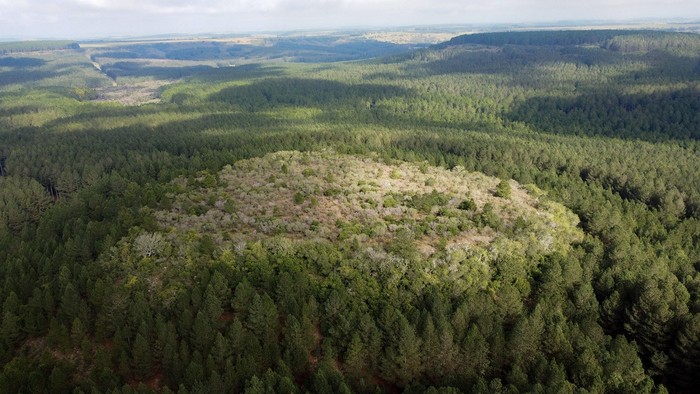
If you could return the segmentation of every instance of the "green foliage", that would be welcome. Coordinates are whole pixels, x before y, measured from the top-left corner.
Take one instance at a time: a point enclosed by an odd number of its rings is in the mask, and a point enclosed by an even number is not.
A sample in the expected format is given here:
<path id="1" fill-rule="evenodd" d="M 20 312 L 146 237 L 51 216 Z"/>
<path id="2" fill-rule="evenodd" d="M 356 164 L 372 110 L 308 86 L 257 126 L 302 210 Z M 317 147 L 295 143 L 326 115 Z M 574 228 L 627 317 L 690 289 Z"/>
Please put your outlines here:
<path id="1" fill-rule="evenodd" d="M 671 46 L 677 47 L 683 43 L 689 43 L 696 44 L 700 42 L 696 34 L 682 34 L 659 31 L 645 30 L 567 30 L 565 31 L 541 31 L 485 33 L 464 35 L 453 38 L 441 46 L 471 44 L 502 46 L 507 45 L 552 46 L 600 45 L 615 50 L 621 50 L 626 47 L 623 43 L 636 43 L 635 50 L 648 49 L 667 48 Z"/>
<path id="2" fill-rule="evenodd" d="M 390 195 L 385 198 L 383 202 L 383 206 L 387 208 L 393 208 L 399 205 L 399 202 L 394 198 L 395 197 Z"/>
<path id="3" fill-rule="evenodd" d="M 79 49 L 79 44 L 73 41 L 61 40 L 46 40 L 44 41 L 38 40 L 36 41 L 8 42 L 0 43 L 0 54 L 4 54 L 16 52 L 23 52 L 42 51 L 66 49 Z"/>
<path id="4" fill-rule="evenodd" d="M 0 177 L 0 236 L 4 231 L 17 233 L 29 225 L 37 223 L 43 214 L 51 205 L 51 199 L 42 186 L 35 179 L 26 179 L 11 177 Z"/>
<path id="5" fill-rule="evenodd" d="M 469 211 L 475 211 L 477 208 L 476 204 L 472 198 L 467 198 L 469 199 L 464 200 L 459 204 L 458 208 L 462 210 Z"/>
<path id="6" fill-rule="evenodd" d="M 426 213 L 431 211 L 434 206 L 442 206 L 446 205 L 449 200 L 448 196 L 433 189 L 432 193 L 416 195 L 412 196 L 407 205 L 418 210 Z"/>
<path id="7" fill-rule="evenodd" d="M 501 228 L 503 224 L 501 219 L 494 211 L 493 205 L 490 203 L 486 203 L 480 213 L 476 216 L 475 220 L 480 227 L 487 226 L 497 230 Z"/>
<path id="8" fill-rule="evenodd" d="M 392 241 L 387 248 L 388 251 L 393 253 L 404 258 L 411 260 L 415 259 L 417 255 L 417 251 L 416 246 L 414 240 L 414 234 L 408 229 L 402 228 L 397 232 Z"/>
<path id="9" fill-rule="evenodd" d="M 496 187 L 494 194 L 495 196 L 506 199 L 510 199 L 511 197 L 511 188 L 510 183 L 506 180 L 501 180 Z"/>
<path id="10" fill-rule="evenodd" d="M 396 382 L 401 386 L 405 386 L 415 379 L 415 377 L 419 375 L 422 368 L 421 351 L 421 342 L 414 329 L 403 315 L 399 315 L 396 321 L 390 323 L 391 327 L 388 333 L 390 339 L 386 351 L 386 360 L 382 370 L 384 375 L 388 380 Z"/>

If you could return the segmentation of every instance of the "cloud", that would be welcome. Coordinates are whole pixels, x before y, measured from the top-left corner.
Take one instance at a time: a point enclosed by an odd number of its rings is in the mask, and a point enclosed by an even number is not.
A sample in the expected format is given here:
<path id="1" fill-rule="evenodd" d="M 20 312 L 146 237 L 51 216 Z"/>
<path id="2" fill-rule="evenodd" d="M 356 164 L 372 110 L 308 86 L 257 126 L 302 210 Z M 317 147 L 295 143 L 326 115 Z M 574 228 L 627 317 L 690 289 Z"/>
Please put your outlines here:
<path id="1" fill-rule="evenodd" d="M 333 9 L 374 6 L 392 3 L 396 5 L 402 4 L 399 0 L 273 0 L 149 0 L 142 1 L 132 0 L 115 1 L 111 0 L 64 0 L 63 3 L 72 8 L 83 8 L 87 10 L 159 13 L 195 13 L 199 14 L 214 13 L 240 13 L 288 11 L 298 9 Z"/>
<path id="2" fill-rule="evenodd" d="M 239 32 L 249 31 L 330 28 L 362 26 L 468 23 L 499 23 L 536 22 L 583 19 L 623 19 L 647 17 L 667 18 L 671 17 L 700 18 L 700 0 L 591 0 L 583 2 L 579 0 L 374 0 L 52 0 L 0 0 L 0 37 L 67 37 L 72 38 L 171 33 Z"/>

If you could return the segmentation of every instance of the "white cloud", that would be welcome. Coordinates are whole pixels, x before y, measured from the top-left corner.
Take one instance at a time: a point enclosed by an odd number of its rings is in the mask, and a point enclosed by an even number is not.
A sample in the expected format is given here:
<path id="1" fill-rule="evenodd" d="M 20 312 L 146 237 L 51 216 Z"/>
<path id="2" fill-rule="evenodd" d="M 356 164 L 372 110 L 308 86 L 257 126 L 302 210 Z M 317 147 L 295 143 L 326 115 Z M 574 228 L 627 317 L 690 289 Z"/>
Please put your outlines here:
<path id="1" fill-rule="evenodd" d="M 647 17 L 668 17 L 700 18 L 700 1 L 694 0 L 483 0 L 216 0 L 0 0 L 0 37 L 50 37 L 54 36 L 73 37 L 171 33 L 225 32 L 345 27 L 352 26 L 397 25 L 452 23 L 530 22 L 584 19 L 623 19 Z"/>
<path id="2" fill-rule="evenodd" d="M 65 5 L 94 10 L 142 12 L 187 13 L 205 13 L 218 12 L 222 13 L 239 12 L 262 12 L 298 9 L 356 7 L 364 7 L 390 3 L 401 4 L 400 0 L 271 0 L 147 0 L 143 1 L 131 0 L 114 1 L 110 0 L 64 0 Z"/>

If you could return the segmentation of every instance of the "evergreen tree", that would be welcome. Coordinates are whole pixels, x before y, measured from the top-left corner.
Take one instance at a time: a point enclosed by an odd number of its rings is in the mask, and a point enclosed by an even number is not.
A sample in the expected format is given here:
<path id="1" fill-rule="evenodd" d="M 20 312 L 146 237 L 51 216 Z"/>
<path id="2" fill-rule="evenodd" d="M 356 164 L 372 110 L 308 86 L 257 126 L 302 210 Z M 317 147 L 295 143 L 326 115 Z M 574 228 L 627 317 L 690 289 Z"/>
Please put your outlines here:
<path id="1" fill-rule="evenodd" d="M 133 358 L 133 368 L 139 376 L 144 377 L 149 376 L 151 367 L 152 355 L 148 339 L 144 337 L 141 333 L 138 333 L 135 338 L 132 352 Z"/>
<path id="2" fill-rule="evenodd" d="M 420 375 L 422 369 L 421 350 L 421 340 L 416 334 L 415 330 L 403 315 L 399 315 L 393 325 L 392 330 L 388 333 L 389 337 L 387 338 L 388 344 L 386 351 L 383 367 L 383 375 L 402 386 L 405 386 Z"/>
<path id="3" fill-rule="evenodd" d="M 309 367 L 309 353 L 307 349 L 305 336 L 300 323 L 294 316 L 289 316 L 287 319 L 287 325 L 285 329 L 284 339 L 285 343 L 284 360 L 295 375 L 300 375 L 307 371 Z"/>
<path id="4" fill-rule="evenodd" d="M 210 315 L 202 311 L 199 311 L 195 319 L 191 335 L 191 342 L 196 348 L 198 350 L 203 353 L 208 353 L 209 349 L 215 338 L 216 329 L 213 326 L 213 322 Z"/>

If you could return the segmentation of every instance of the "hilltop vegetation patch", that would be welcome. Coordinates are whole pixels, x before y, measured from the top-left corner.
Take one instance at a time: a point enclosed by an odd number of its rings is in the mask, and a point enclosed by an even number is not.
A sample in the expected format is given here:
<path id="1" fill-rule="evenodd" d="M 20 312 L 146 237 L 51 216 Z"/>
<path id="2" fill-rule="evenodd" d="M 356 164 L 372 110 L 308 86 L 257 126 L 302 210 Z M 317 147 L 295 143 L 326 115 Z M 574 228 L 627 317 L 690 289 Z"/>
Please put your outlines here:
<path id="1" fill-rule="evenodd" d="M 543 256 L 568 254 L 572 244 L 582 240 L 577 217 L 561 205 L 532 194 L 515 181 L 509 181 L 512 192 L 510 198 L 498 197 L 497 187 L 505 181 L 459 168 L 447 169 L 403 162 L 385 163 L 373 158 L 322 152 L 284 151 L 234 163 L 216 174 L 201 173 L 199 177 L 175 180 L 171 209 L 155 213 L 159 229 L 154 232 L 134 228 L 105 258 L 110 271 L 115 269 L 126 288 L 142 285 L 167 307 L 188 287 L 207 261 L 213 261 L 239 269 L 253 259 L 258 269 L 271 269 L 282 261 L 311 258 L 307 254 L 316 249 L 312 262 L 320 258 L 328 267 L 308 269 L 322 281 L 334 280 L 322 273 L 328 270 L 343 270 L 378 277 L 378 285 L 392 295 L 408 280 L 417 295 L 427 284 L 438 283 L 450 292 L 498 290 L 502 280 L 513 281 L 515 277 L 502 278 L 498 265 L 515 264 L 523 278 L 530 276 Z"/>
<path id="2" fill-rule="evenodd" d="M 305 153 L 295 152 L 278 152 L 264 157 L 241 161 L 227 167 L 215 176 L 209 174 L 194 182 L 203 186 L 193 190 L 193 182 L 183 183 L 182 190 L 192 190 L 176 196 L 173 210 L 158 215 L 162 226 L 171 226 L 181 232 L 188 229 L 217 238 L 217 242 L 257 240 L 279 235 L 293 239 L 355 240 L 367 247 L 387 248 L 405 230 L 427 258 L 438 250 L 488 246 L 503 238 L 516 240 L 532 253 L 548 253 L 554 250 L 564 251 L 572 239 L 578 236 L 576 217 L 572 213 L 564 214 L 561 206 L 530 195 L 523 186 L 514 181 L 506 182 L 458 167 L 451 170 L 407 163 L 386 164 L 374 158 L 342 155 L 328 152 Z M 510 183 L 512 197 L 506 198 L 498 191 Z M 463 209 L 463 201 L 474 201 L 475 209 Z"/>

